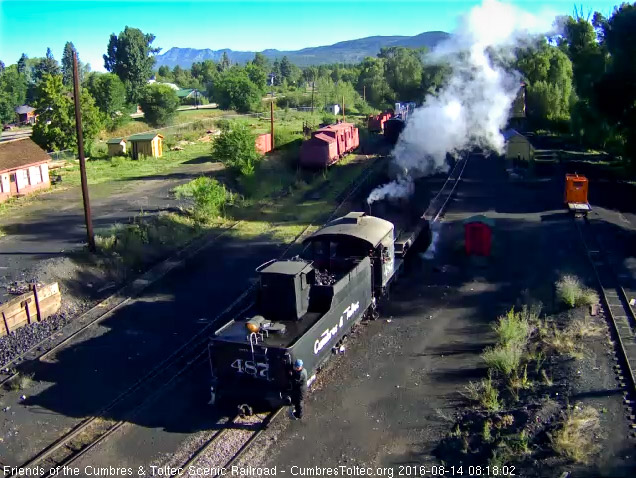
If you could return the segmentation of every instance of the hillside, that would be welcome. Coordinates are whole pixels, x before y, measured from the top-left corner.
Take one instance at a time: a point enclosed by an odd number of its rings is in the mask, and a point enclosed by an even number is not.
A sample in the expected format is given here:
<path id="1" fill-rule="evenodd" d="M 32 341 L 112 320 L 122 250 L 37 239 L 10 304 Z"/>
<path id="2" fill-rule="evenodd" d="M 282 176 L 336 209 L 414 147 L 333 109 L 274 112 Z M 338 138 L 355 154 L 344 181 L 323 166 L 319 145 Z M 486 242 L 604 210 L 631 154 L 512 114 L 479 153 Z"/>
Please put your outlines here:
<path id="1" fill-rule="evenodd" d="M 273 49 L 266 49 L 261 52 L 270 59 L 281 58 L 286 55 L 291 61 L 299 66 L 317 65 L 331 63 L 356 63 L 368 56 L 376 56 L 382 47 L 393 46 L 405 46 L 413 48 L 427 47 L 432 48 L 450 35 L 440 31 L 432 31 L 413 36 L 375 36 L 340 42 L 332 45 L 306 48 L 292 51 L 281 51 Z M 173 47 L 164 53 L 156 56 L 157 61 L 156 67 L 165 65 L 171 68 L 178 65 L 184 68 L 189 68 L 193 62 L 198 62 L 208 59 L 218 62 L 226 51 L 232 63 L 245 63 L 254 57 L 255 51 L 234 51 L 230 49 L 213 50 Z"/>

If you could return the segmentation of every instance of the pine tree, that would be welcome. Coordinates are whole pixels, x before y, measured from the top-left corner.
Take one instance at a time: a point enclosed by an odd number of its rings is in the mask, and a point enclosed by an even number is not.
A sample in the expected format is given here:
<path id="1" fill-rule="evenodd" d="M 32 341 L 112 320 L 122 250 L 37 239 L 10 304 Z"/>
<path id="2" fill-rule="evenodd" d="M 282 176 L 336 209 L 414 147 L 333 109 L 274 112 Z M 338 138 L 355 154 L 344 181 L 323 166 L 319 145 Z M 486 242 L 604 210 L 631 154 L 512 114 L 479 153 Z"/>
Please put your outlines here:
<path id="1" fill-rule="evenodd" d="M 24 73 L 26 72 L 27 60 L 28 58 L 24 52 L 21 56 L 17 63 L 18 74 L 19 73 Z"/>
<path id="2" fill-rule="evenodd" d="M 71 86 L 73 82 L 73 52 L 77 52 L 72 42 L 66 42 L 64 49 L 62 58 L 61 62 L 62 66 L 63 83 L 67 86 Z M 79 55 L 78 57 L 78 66 L 79 64 Z"/>

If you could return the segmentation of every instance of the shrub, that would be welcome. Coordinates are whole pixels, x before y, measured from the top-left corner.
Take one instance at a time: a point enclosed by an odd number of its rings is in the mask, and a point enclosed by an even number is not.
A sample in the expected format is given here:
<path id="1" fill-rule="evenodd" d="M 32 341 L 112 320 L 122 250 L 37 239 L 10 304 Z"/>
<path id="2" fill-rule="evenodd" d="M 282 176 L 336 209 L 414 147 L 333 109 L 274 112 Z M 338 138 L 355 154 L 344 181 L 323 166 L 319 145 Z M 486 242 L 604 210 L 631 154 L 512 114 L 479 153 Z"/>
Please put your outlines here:
<path id="1" fill-rule="evenodd" d="M 183 185 L 176 187 L 174 191 L 177 198 L 191 198 L 194 203 L 193 214 L 196 221 L 204 223 L 208 222 L 224 214 L 225 206 L 232 203 L 234 199 L 233 194 L 226 189 L 224 185 L 220 184 L 217 180 L 206 177 L 200 177 Z"/>
<path id="2" fill-rule="evenodd" d="M 213 145 L 213 154 L 214 158 L 244 176 L 250 176 L 254 174 L 257 165 L 261 158 L 256 149 L 255 142 L 255 136 L 249 128 L 244 123 L 236 122 L 227 130 L 223 131 L 215 141 Z"/>
<path id="3" fill-rule="evenodd" d="M 599 302 L 599 297 L 593 289 L 585 288 L 576 276 L 568 275 L 564 275 L 555 285 L 558 300 L 571 308 L 579 306 L 591 305 Z"/>
<path id="4" fill-rule="evenodd" d="M 144 112 L 144 117 L 147 123 L 153 126 L 162 126 L 171 122 L 175 115 L 179 104 L 179 100 L 174 90 L 169 86 L 155 83 L 147 86 L 143 89 L 139 100 L 139 104 Z"/>
<path id="5" fill-rule="evenodd" d="M 586 464 L 590 462 L 591 458 L 599 449 L 598 445 L 594 443 L 594 438 L 600 427 L 598 411 L 591 407 L 580 408 L 578 405 L 567 411 L 566 415 L 559 429 L 553 433 L 549 435 L 551 445 L 554 451 L 560 455 L 579 463 Z"/>
<path id="6" fill-rule="evenodd" d="M 499 399 L 499 393 L 495 384 L 493 383 L 491 375 L 489 374 L 488 378 L 476 383 L 470 382 L 468 386 L 466 386 L 466 394 L 469 399 L 479 404 L 487 410 L 496 411 L 500 410 L 502 405 Z"/>
<path id="7" fill-rule="evenodd" d="M 6 383 L 6 389 L 13 391 L 25 390 L 30 386 L 33 381 L 33 374 L 22 374 L 18 372 L 15 377 L 13 377 L 10 381 Z"/>
<path id="8" fill-rule="evenodd" d="M 498 337 L 499 343 L 504 346 L 513 345 L 517 345 L 524 348 L 527 344 L 532 327 L 528 318 L 530 314 L 525 306 L 522 311 L 516 312 L 513 307 L 504 315 L 499 317 L 497 322 L 493 328 Z"/>
<path id="9" fill-rule="evenodd" d="M 520 365 L 523 354 L 523 349 L 517 344 L 510 344 L 508 345 L 500 345 L 487 348 L 482 355 L 482 357 L 489 367 L 507 376 L 510 376 L 517 371 Z"/>

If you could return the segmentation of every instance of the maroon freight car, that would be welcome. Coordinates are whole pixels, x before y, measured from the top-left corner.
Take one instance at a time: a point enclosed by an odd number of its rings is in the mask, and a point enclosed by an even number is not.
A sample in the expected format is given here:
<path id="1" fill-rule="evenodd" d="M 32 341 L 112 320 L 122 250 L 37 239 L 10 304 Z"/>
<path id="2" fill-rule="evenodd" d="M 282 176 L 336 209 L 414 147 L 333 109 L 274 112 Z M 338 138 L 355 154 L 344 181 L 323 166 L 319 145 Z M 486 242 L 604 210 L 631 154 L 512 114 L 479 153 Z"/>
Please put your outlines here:
<path id="1" fill-rule="evenodd" d="M 359 134 L 358 129 L 352 123 L 339 123 L 324 127 L 312 133 L 312 137 L 302 144 L 300 154 L 300 162 L 301 166 L 309 168 L 317 168 L 326 167 L 336 162 L 347 153 L 351 152 L 359 146 Z"/>
<path id="2" fill-rule="evenodd" d="M 368 130 L 371 132 L 384 132 L 384 125 L 386 121 L 393 117 L 393 112 L 388 110 L 378 115 L 373 115 L 369 116 L 368 121 Z"/>

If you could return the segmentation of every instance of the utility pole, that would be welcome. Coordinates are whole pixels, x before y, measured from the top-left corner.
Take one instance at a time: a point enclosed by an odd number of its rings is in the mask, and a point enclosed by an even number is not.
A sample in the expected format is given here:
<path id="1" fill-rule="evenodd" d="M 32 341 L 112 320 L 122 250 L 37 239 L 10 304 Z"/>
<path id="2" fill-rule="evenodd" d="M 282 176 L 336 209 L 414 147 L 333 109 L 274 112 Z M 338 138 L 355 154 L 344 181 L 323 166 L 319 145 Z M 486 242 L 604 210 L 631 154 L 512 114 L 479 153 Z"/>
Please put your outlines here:
<path id="1" fill-rule="evenodd" d="M 272 101 L 270 103 L 270 123 L 271 143 L 271 149 L 274 150 L 274 102 L 272 97 Z"/>
<path id="2" fill-rule="evenodd" d="M 73 52 L 73 74 L 74 96 L 75 114 L 77 138 L 80 167 L 81 182 L 84 210 L 85 220 L 87 232 L 87 238 L 89 250 L 94 253 L 96 249 L 92 224 L 90 203 L 87 182 L 85 159 L 84 151 L 83 136 L 81 119 L 79 81 L 77 54 L 75 50 Z"/>
<path id="3" fill-rule="evenodd" d="M 344 103 L 345 98 L 343 94 L 342 101 L 342 110 L 343 122 L 347 121 L 346 120 L 345 113 L 345 101 Z"/>
<path id="4" fill-rule="evenodd" d="M 366 101 L 366 85 L 363 85 L 363 101 L 367 102 Z"/>
<path id="5" fill-rule="evenodd" d="M 311 108 L 312 114 L 313 116 L 314 108 L 314 98 L 315 82 L 315 78 L 314 76 L 312 83 L 312 91 Z"/>

